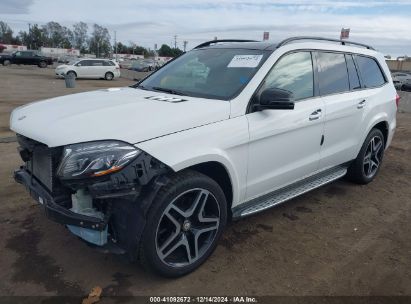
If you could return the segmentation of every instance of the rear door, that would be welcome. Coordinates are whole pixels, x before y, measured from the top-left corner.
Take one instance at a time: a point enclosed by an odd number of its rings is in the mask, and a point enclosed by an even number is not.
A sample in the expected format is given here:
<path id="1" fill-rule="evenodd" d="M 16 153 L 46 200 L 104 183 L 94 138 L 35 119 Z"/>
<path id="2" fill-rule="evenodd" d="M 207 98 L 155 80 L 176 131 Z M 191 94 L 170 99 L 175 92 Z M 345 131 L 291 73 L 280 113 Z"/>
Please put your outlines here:
<path id="1" fill-rule="evenodd" d="M 260 91 L 269 88 L 276 88 L 293 92 L 296 107 L 292 110 L 266 110 L 248 113 L 247 118 L 249 122 L 249 134 L 250 138 L 249 149 L 246 200 L 265 194 L 313 174 L 318 168 L 321 136 L 323 131 L 324 107 L 322 99 L 315 97 L 314 72 L 311 51 L 297 51 L 282 56 L 276 63 L 262 83 Z"/>
<path id="2" fill-rule="evenodd" d="M 90 76 L 97 78 L 105 77 L 104 76 L 106 68 L 105 66 L 104 68 L 104 60 L 95 60 L 91 61 L 92 64 L 90 68 Z"/>
<path id="3" fill-rule="evenodd" d="M 321 149 L 321 153 L 320 170 L 338 165 L 351 160 L 356 157 L 356 149 L 360 140 L 359 132 L 360 132 L 364 115 L 364 109 L 367 101 L 361 88 L 360 78 L 355 64 L 352 55 L 343 53 L 319 51 L 317 54 L 317 61 L 319 68 L 319 92 L 324 103 L 325 107 L 325 116 L 324 139 Z"/>

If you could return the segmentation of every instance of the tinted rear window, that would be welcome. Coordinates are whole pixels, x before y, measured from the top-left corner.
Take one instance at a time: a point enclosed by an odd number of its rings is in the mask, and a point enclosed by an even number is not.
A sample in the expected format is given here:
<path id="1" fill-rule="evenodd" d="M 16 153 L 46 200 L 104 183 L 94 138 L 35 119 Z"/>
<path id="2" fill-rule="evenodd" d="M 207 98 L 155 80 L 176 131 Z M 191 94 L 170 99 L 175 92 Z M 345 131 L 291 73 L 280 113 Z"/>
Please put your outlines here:
<path id="1" fill-rule="evenodd" d="M 377 87 L 382 85 L 386 82 L 384 77 L 379 66 L 375 60 L 375 59 L 368 57 L 357 55 L 356 57 L 356 61 L 359 68 L 364 85 L 367 88 Z"/>
<path id="2" fill-rule="evenodd" d="M 343 92 L 349 91 L 349 82 L 346 63 L 344 54 L 339 53 L 319 52 L 318 57 L 320 67 L 319 78 L 320 94 L 324 95 Z"/>
<path id="3" fill-rule="evenodd" d="M 352 55 L 345 55 L 347 64 L 347 68 L 349 77 L 350 89 L 353 90 L 361 88 L 361 87 L 358 74 L 353 60 Z"/>
<path id="4" fill-rule="evenodd" d="M 78 63 L 82 66 L 90 66 L 91 64 L 89 60 L 83 60 Z"/>
<path id="5" fill-rule="evenodd" d="M 93 60 L 88 62 L 92 63 L 91 64 L 91 66 L 103 66 L 103 61 L 101 60 Z"/>

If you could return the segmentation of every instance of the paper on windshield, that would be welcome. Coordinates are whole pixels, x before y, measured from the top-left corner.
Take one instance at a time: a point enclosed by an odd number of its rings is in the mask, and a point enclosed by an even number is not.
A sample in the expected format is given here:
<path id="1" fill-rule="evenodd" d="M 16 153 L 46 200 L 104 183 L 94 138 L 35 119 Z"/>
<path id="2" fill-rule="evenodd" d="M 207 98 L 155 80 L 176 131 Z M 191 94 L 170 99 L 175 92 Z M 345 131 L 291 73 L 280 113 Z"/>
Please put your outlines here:
<path id="1" fill-rule="evenodd" d="M 257 67 L 263 56 L 264 55 L 235 55 L 228 65 L 227 67 L 230 68 L 253 68 Z"/>

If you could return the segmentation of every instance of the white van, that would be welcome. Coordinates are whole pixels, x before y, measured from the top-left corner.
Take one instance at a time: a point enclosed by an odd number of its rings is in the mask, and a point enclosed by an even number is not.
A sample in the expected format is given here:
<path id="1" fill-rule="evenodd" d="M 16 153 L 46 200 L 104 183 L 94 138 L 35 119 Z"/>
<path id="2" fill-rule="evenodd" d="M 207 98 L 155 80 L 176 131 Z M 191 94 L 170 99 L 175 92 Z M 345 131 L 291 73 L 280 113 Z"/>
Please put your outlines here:
<path id="1" fill-rule="evenodd" d="M 111 60 L 105 59 L 93 59 L 87 58 L 73 61 L 67 64 L 57 66 L 55 70 L 56 76 L 60 77 L 64 77 L 67 75 L 76 78 L 84 78 L 101 79 L 112 80 L 120 77 L 120 68 L 118 64 Z"/>

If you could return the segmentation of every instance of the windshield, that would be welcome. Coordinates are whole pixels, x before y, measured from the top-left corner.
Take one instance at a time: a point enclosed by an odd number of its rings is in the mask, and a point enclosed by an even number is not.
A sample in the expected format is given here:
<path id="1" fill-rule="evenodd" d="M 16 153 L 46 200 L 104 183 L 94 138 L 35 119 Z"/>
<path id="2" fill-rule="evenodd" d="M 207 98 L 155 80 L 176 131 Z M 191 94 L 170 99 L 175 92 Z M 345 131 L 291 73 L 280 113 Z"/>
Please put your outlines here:
<path id="1" fill-rule="evenodd" d="M 156 91 L 163 91 L 181 95 L 226 100 L 231 99 L 240 93 L 270 54 L 271 51 L 239 49 L 208 48 L 210 49 L 200 49 L 191 51 L 185 54 L 171 62 L 158 71 L 152 74 L 137 86 L 144 89 Z"/>

